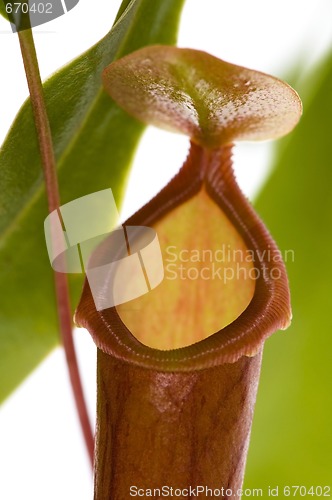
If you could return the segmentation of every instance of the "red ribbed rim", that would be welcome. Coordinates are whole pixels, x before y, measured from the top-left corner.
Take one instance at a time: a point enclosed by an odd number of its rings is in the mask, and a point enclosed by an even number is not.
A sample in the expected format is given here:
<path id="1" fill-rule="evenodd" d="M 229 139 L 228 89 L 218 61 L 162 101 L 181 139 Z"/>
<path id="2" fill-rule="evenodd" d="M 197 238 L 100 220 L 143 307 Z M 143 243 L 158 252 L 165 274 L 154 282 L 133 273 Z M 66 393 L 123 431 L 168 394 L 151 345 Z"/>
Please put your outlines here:
<path id="1" fill-rule="evenodd" d="M 265 339 L 277 330 L 288 327 L 291 316 L 289 289 L 285 267 L 276 244 L 246 198 L 240 190 L 233 175 L 232 164 L 232 146 L 228 146 L 212 151 L 208 151 L 192 143 L 187 160 L 181 170 L 161 192 L 127 221 L 124 225 L 139 226 L 150 226 L 171 210 L 198 193 L 204 183 L 208 193 L 230 220 L 244 240 L 248 249 L 265 256 L 255 264 L 259 272 L 255 284 L 255 290 L 252 300 L 244 311 L 230 324 L 201 341 L 186 347 L 164 351 L 145 346 L 136 339 L 122 321 L 114 307 L 101 311 L 96 310 L 87 280 L 85 282 L 82 296 L 75 317 L 77 324 L 88 329 L 98 348 L 110 355 L 139 366 L 162 371 L 182 371 L 197 370 L 225 363 L 233 363 L 244 355 L 251 356 L 259 351 Z M 279 279 L 272 279 L 271 274 L 271 266 L 278 271 Z"/>

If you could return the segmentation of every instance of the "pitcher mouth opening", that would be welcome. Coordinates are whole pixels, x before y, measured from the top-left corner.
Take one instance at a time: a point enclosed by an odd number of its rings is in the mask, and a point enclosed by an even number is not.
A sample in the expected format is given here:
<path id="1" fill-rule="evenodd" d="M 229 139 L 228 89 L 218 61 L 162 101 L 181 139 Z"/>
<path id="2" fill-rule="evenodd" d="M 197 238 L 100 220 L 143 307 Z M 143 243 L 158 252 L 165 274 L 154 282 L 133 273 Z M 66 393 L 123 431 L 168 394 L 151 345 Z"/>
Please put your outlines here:
<path id="1" fill-rule="evenodd" d="M 76 322 L 90 331 L 98 347 L 107 354 L 144 367 L 167 371 L 184 371 L 201 369 L 225 363 L 233 363 L 243 356 L 253 356 L 259 351 L 265 339 L 278 329 L 286 328 L 291 318 L 288 283 L 285 268 L 275 243 L 247 200 L 241 192 L 235 180 L 232 169 L 232 145 L 209 151 L 192 143 L 187 160 L 181 170 L 159 194 L 129 219 L 123 226 L 153 226 L 177 208 L 181 209 L 185 202 L 189 202 L 204 192 L 232 225 L 248 250 L 264 256 L 267 248 L 270 250 L 266 257 L 255 261 L 256 276 L 249 284 L 245 300 L 230 321 L 220 328 L 213 329 L 205 338 L 199 339 L 195 336 L 185 345 L 171 349 L 150 347 L 141 335 L 135 335 L 134 328 L 128 328 L 128 322 L 123 320 L 123 307 L 119 306 L 97 311 L 87 281 L 85 284 L 83 294 L 76 313 Z M 173 321 L 165 313 L 164 322 Z M 161 322 L 159 329 L 165 327 Z"/>

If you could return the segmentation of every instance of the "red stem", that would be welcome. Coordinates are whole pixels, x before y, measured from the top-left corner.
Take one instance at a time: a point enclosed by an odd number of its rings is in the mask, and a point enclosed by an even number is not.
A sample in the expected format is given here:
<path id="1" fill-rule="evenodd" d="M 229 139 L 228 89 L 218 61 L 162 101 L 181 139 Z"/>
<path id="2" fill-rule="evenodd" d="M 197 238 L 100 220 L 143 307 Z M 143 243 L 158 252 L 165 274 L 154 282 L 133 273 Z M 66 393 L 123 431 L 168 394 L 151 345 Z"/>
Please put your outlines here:
<path id="1" fill-rule="evenodd" d="M 43 90 L 33 36 L 31 28 L 18 33 L 22 56 L 25 69 L 39 145 L 46 188 L 49 212 L 56 210 L 60 207 L 60 200 L 55 158 L 51 131 L 45 104 Z M 66 274 L 54 272 L 58 317 L 61 336 L 67 362 L 71 384 L 78 414 L 88 453 L 92 464 L 94 456 L 94 437 L 88 414 L 81 381 L 73 339 L 72 320 L 68 281 Z"/>

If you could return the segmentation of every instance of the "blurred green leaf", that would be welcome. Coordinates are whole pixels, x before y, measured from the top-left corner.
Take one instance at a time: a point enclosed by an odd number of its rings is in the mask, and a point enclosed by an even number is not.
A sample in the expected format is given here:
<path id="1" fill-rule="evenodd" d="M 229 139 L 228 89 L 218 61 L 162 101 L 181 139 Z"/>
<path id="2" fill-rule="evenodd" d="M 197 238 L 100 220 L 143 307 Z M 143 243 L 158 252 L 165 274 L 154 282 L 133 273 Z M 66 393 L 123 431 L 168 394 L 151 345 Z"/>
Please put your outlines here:
<path id="1" fill-rule="evenodd" d="M 8 20 L 8 16 L 6 10 L 5 5 L 3 1 L 4 0 L 0 0 L 0 15 L 1 15 L 7 20 Z"/>
<path id="2" fill-rule="evenodd" d="M 286 333 L 273 336 L 266 344 L 259 395 L 256 410 L 245 485 L 251 488 L 263 487 L 267 498 L 267 486 L 280 486 L 279 498 L 286 497 L 281 489 L 285 485 L 331 485 L 332 457 L 331 449 L 332 439 L 332 272 L 331 260 L 332 240 L 332 143 L 331 139 L 332 121 L 332 54 L 308 79 L 304 94 L 304 115 L 299 125 L 289 137 L 281 142 L 273 172 L 257 200 L 257 208 L 283 253 L 288 249 L 294 252 L 294 260 L 288 252 L 287 265 L 292 293 L 293 323 Z"/>
<path id="3" fill-rule="evenodd" d="M 143 128 L 141 124 L 129 117 L 114 104 L 101 88 L 101 71 L 112 61 L 144 45 L 155 43 L 174 44 L 180 13 L 184 0 L 125 0 L 121 6 L 117 21 L 108 35 L 87 52 L 52 77 L 45 85 L 45 95 L 52 131 L 59 172 L 61 199 L 63 203 L 92 192 L 111 187 L 118 203 L 122 198 L 131 159 Z M 0 291 L 1 299 L 0 322 L 0 400 L 4 399 L 58 342 L 58 336 L 52 271 L 47 255 L 43 231 L 43 221 L 47 214 L 47 209 L 40 163 L 30 105 L 28 100 L 23 106 L 2 148 L 0 156 L 0 182 L 1 190 L 0 213 Z M 73 306 L 77 303 L 84 276 L 71 276 Z"/>

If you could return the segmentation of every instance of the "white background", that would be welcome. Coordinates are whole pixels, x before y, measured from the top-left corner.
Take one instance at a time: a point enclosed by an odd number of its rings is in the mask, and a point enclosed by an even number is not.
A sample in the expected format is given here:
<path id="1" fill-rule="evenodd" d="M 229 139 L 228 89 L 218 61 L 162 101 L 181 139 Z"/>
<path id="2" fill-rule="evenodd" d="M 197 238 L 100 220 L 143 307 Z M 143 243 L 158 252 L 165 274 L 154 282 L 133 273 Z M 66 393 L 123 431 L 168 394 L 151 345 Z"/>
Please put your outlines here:
<path id="1" fill-rule="evenodd" d="M 45 361 L 4 404 L 0 411 L 0 500 L 92 500 L 92 479 L 73 404 L 62 351 L 58 348 Z M 283 77 L 300 61 L 307 69 L 332 43 L 332 5 L 330 0 L 203 0 L 187 0 L 180 29 L 179 45 L 204 50 L 231 62 Z M 107 0 L 93 0 L 94 11 L 89 0 L 81 0 L 78 6 L 64 16 L 34 30 L 42 77 L 45 78 L 100 39 L 109 29 L 120 2 Z M 151 129 L 148 129 L 136 158 L 122 217 L 127 216 L 145 202 L 160 189 L 180 166 L 187 150 L 187 139 Z M 12 34 L 6 21 L 0 19 L 0 141 L 1 143 L 17 111 L 28 93 L 16 35 Z M 247 194 L 252 197 L 265 176 L 269 162 L 270 144 L 245 144 L 238 147 L 235 158 L 235 166 L 240 185 Z M 94 420 L 95 406 L 95 348 L 87 332 L 77 331 L 76 340 L 91 417 Z M 142 182 L 148 172 L 150 183 Z"/>

